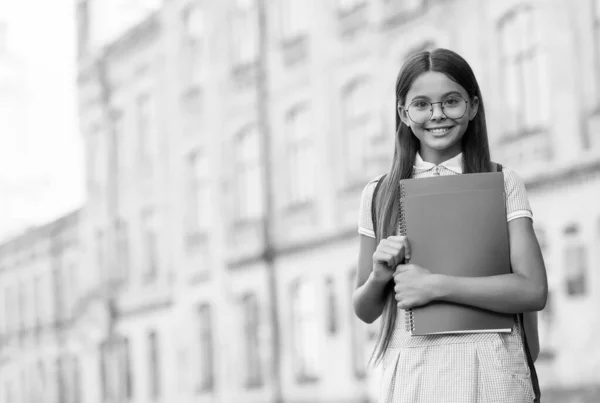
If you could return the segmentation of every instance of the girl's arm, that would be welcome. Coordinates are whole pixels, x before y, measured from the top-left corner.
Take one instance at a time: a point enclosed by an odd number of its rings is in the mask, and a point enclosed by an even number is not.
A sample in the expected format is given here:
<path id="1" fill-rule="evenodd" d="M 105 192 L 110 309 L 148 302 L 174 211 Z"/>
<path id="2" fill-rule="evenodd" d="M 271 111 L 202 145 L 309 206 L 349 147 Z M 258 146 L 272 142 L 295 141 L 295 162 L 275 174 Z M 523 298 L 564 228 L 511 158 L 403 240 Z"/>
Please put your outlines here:
<path id="1" fill-rule="evenodd" d="M 384 289 L 389 280 L 378 280 L 373 274 L 373 255 L 376 249 L 376 239 L 363 235 L 359 235 L 359 239 L 360 247 L 359 252 L 358 267 L 355 284 L 356 288 L 353 294 L 353 305 L 355 313 L 363 322 L 370 323 L 374 322 L 382 313 L 385 305 L 385 300 Z"/>
<path id="2" fill-rule="evenodd" d="M 508 227 L 510 243 L 510 257 L 513 273 L 504 275 L 485 277 L 459 277 L 443 275 L 433 275 L 434 299 L 447 301 L 474 306 L 502 313 L 511 313 L 532 312 L 542 310 L 546 304 L 548 289 L 545 268 L 540 248 L 532 226 L 532 220 L 528 218 L 518 218 L 508 222 Z"/>

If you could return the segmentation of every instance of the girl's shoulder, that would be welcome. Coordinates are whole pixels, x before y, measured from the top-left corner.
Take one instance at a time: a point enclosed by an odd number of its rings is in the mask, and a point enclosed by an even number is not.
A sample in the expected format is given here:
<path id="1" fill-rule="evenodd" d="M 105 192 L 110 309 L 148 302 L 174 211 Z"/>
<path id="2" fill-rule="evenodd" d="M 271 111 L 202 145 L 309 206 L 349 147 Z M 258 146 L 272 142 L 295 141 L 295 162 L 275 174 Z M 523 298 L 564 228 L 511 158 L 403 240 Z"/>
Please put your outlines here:
<path id="1" fill-rule="evenodd" d="M 362 193 L 363 194 L 363 198 L 366 196 L 372 196 L 379 182 L 383 180 L 386 175 L 387 174 L 380 174 L 369 181 L 365 186 Z"/>
<path id="2" fill-rule="evenodd" d="M 518 173 L 518 172 L 511 168 L 505 165 L 502 165 L 502 170 L 504 177 L 504 181 L 506 189 L 524 186 L 524 182 L 522 178 Z"/>

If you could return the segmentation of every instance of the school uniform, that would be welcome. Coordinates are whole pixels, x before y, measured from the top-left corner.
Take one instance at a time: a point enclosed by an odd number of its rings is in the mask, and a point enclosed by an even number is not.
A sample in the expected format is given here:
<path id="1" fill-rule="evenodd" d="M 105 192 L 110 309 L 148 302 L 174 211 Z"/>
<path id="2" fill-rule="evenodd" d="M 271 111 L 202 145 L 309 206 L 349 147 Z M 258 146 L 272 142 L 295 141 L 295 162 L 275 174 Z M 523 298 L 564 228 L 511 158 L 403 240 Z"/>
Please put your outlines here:
<path id="1" fill-rule="evenodd" d="M 511 333 L 460 334 L 452 335 L 411 336 L 405 327 L 405 310 L 398 309 L 393 334 L 382 361 L 381 393 L 379 403 L 519 403 L 533 402 L 535 395 L 532 382 L 532 376 L 527 360 L 519 326 L 515 320 Z M 511 168 L 503 168 L 506 199 L 507 221 L 523 217 L 532 218 L 532 213 L 523 182 Z M 412 178 L 421 178 L 462 174 L 462 153 L 438 165 L 425 162 L 417 152 Z M 366 185 L 362 194 L 359 216 L 358 230 L 360 234 L 374 238 L 371 210 L 372 197 L 378 177 Z"/>

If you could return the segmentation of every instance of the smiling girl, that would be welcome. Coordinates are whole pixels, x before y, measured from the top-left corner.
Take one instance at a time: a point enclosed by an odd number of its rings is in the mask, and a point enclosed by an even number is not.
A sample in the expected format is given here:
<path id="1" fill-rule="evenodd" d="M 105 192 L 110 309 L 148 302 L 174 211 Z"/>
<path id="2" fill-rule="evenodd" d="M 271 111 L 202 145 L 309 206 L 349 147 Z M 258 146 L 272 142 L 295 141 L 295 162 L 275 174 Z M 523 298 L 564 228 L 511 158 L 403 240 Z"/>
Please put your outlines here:
<path id="1" fill-rule="evenodd" d="M 471 68 L 461 56 L 445 48 L 415 54 L 402 66 L 396 82 L 396 130 L 394 159 L 389 172 L 370 181 L 363 191 L 359 219 L 359 261 L 353 303 L 356 316 L 370 324 L 382 315 L 381 330 L 374 355 L 375 360 L 383 364 L 380 402 L 391 403 L 407 402 L 458 403 L 498 402 L 514 403 L 539 401 L 539 388 L 533 363 L 538 353 L 536 312 L 545 306 L 547 295 L 547 281 L 543 259 L 532 226 L 532 214 L 523 182 L 513 170 L 503 167 L 512 273 L 498 276 L 471 278 L 432 274 L 427 268 L 405 263 L 410 257 L 410 237 L 397 236 L 397 219 L 398 187 L 400 179 L 464 174 L 495 171 L 495 165 L 490 160 L 484 105 L 478 84 Z M 421 306 L 436 300 L 458 303 L 516 315 L 511 333 L 498 333 L 413 336 L 404 327 L 405 309 Z"/>

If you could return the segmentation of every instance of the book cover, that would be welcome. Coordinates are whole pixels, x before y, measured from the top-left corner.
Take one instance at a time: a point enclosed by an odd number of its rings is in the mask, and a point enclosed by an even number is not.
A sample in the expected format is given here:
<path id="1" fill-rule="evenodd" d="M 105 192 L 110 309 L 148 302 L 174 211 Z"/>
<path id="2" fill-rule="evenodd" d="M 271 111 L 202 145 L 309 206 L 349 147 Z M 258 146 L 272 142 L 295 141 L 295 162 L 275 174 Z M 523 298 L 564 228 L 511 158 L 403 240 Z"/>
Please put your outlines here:
<path id="1" fill-rule="evenodd" d="M 468 174 L 404 180 L 400 181 L 400 233 L 406 235 L 411 245 L 411 262 L 436 273 L 457 276 L 490 276 L 510 273 L 510 258 L 503 175 L 499 173 Z M 430 304 L 407 311 L 407 325 L 414 335 L 485 332 L 511 332 L 514 315 L 498 313 L 474 307 L 436 300 Z"/>

